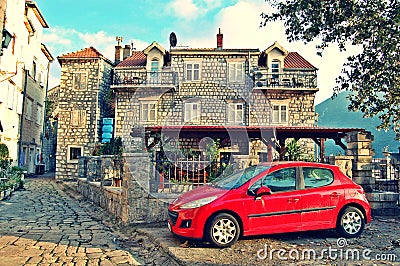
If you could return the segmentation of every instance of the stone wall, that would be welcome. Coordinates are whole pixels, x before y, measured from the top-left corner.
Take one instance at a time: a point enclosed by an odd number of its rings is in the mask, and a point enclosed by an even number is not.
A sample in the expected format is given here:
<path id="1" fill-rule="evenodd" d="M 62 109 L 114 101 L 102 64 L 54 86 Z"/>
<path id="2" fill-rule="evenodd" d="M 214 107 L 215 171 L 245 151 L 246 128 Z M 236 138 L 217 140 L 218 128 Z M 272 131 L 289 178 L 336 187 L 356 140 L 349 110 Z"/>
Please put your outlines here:
<path id="1" fill-rule="evenodd" d="M 79 168 L 78 191 L 86 198 L 105 209 L 114 216 L 120 219 L 126 224 L 149 223 L 166 221 L 169 202 L 178 195 L 172 194 L 167 195 L 161 194 L 154 194 L 149 191 L 154 190 L 155 179 L 154 174 L 154 168 L 147 153 L 127 153 L 122 156 L 122 159 L 110 156 L 98 157 L 79 157 Z M 124 163 L 120 173 L 122 177 L 122 187 L 105 186 L 105 180 L 111 176 L 116 176 L 118 171 L 119 163 Z M 91 171 L 96 172 L 99 179 L 94 179 Z M 117 163 L 113 160 L 117 158 Z"/>
<path id="2" fill-rule="evenodd" d="M 57 136 L 56 171 L 56 179 L 76 179 L 78 172 L 78 159 L 72 159 L 69 150 L 73 147 L 81 150 L 80 156 L 90 156 L 96 144 L 100 141 L 101 121 L 104 115 L 104 98 L 109 88 L 109 83 L 111 70 L 111 66 L 108 62 L 101 59 L 73 59 L 62 62 L 62 71 L 59 92 L 59 107 Z M 75 85 L 74 76 L 79 73 L 86 73 L 86 79 L 82 81 L 80 86 Z"/>

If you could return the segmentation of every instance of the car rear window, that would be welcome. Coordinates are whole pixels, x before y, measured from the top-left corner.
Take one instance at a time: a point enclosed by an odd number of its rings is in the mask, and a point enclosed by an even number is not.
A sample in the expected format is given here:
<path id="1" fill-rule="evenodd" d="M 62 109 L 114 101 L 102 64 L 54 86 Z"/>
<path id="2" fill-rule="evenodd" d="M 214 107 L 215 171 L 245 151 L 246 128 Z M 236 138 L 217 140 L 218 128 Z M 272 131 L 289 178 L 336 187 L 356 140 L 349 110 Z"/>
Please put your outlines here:
<path id="1" fill-rule="evenodd" d="M 330 184 L 333 182 L 334 178 L 333 172 L 331 170 L 322 168 L 307 167 L 303 167 L 303 172 L 305 188 L 313 188 L 322 187 Z"/>

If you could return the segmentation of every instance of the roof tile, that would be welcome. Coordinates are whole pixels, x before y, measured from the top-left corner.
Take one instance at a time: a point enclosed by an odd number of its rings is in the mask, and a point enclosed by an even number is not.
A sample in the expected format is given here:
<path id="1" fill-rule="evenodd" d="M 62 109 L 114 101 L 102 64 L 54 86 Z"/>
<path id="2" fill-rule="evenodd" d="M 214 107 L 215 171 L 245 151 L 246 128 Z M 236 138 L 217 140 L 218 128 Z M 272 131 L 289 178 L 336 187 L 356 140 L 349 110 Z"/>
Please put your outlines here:
<path id="1" fill-rule="evenodd" d="M 88 47 L 90 48 L 85 48 L 81 50 L 78 51 L 65 54 L 62 55 L 57 58 L 60 58 L 66 59 L 71 58 L 104 58 L 104 57 L 98 50 L 93 47 Z"/>
<path id="2" fill-rule="evenodd" d="M 289 52 L 287 56 L 285 57 L 284 62 L 284 68 L 305 69 L 318 69 L 310 63 L 299 54 L 296 52 Z"/>
<path id="3" fill-rule="evenodd" d="M 147 58 L 143 51 L 136 51 L 132 53 L 132 55 L 121 62 L 116 66 L 117 68 L 134 67 L 142 67 L 146 66 Z"/>

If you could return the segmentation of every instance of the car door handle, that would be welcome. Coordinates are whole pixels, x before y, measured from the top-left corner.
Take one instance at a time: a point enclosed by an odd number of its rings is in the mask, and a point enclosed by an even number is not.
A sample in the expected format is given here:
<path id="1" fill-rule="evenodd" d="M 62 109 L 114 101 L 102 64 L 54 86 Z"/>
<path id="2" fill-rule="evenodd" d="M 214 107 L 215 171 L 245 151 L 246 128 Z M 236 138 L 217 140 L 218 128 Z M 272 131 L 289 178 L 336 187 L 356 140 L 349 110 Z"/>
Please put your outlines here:
<path id="1" fill-rule="evenodd" d="M 339 197 L 340 195 L 340 193 L 334 192 L 329 196 L 334 197 Z"/>
<path id="2" fill-rule="evenodd" d="M 287 202 L 291 203 L 295 203 L 299 201 L 299 198 L 291 198 L 287 200 L 289 201 Z"/>

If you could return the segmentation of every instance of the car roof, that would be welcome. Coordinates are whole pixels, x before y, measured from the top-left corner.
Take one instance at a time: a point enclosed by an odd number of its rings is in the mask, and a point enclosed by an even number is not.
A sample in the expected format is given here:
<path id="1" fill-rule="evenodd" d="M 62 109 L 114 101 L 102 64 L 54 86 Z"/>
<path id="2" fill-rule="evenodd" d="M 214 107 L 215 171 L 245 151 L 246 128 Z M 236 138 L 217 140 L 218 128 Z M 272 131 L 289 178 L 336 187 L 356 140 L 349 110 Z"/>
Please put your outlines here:
<path id="1" fill-rule="evenodd" d="M 276 166 L 291 166 L 296 167 L 294 166 L 313 167 L 332 168 L 336 167 L 334 166 L 336 165 L 329 165 L 331 164 L 313 162 L 297 161 L 276 161 L 274 162 L 263 162 L 258 165 L 263 166 L 267 166 L 271 167 Z"/>

